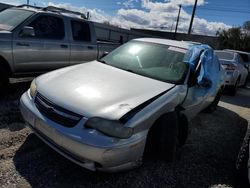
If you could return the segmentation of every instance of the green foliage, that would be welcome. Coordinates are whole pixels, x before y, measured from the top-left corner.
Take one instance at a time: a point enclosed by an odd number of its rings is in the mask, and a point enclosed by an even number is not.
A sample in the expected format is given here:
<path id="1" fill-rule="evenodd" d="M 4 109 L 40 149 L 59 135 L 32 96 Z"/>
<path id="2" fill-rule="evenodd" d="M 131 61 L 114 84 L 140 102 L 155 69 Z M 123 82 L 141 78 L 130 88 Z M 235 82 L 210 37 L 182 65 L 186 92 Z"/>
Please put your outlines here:
<path id="1" fill-rule="evenodd" d="M 250 31 L 250 21 L 246 21 L 243 25 L 243 29 L 248 30 L 246 31 Z"/>
<path id="2" fill-rule="evenodd" d="M 222 30 L 217 32 L 217 36 L 219 37 L 219 48 L 222 49 L 232 49 L 250 52 L 250 21 L 246 21 L 243 25 L 242 27 L 234 27 L 227 30 Z"/>

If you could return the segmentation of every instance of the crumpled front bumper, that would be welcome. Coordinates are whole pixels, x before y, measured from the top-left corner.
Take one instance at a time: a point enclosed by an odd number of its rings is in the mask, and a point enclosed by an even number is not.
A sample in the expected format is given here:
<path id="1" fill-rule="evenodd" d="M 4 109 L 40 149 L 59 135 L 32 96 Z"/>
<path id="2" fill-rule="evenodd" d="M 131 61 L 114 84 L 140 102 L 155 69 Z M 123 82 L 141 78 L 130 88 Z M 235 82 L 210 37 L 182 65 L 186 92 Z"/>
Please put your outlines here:
<path id="1" fill-rule="evenodd" d="M 141 165 L 141 158 L 143 154 L 147 133 L 145 132 L 139 133 L 128 139 L 116 139 L 99 133 L 95 130 L 85 129 L 83 125 L 86 119 L 82 119 L 75 127 L 71 128 L 64 127 L 50 120 L 42 115 L 38 110 L 28 92 L 25 92 L 20 99 L 20 109 L 24 119 L 29 126 L 39 138 L 53 149 L 68 159 L 81 166 L 90 170 L 94 170 L 107 171 L 111 172 L 125 170 Z M 93 144 L 89 143 L 94 140 Z"/>

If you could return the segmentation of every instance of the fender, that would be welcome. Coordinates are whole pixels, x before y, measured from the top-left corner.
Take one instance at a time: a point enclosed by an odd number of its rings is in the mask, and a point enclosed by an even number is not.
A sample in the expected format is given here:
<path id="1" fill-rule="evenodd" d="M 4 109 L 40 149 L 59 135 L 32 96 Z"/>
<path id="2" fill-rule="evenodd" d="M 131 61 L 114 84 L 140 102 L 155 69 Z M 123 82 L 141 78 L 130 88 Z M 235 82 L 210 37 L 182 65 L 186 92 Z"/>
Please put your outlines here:
<path id="1" fill-rule="evenodd" d="M 131 119 L 129 119 L 125 125 L 126 126 L 131 127 L 134 129 L 134 133 L 137 133 L 142 131 L 149 130 L 154 123 L 158 119 L 163 115 L 167 113 L 175 111 L 176 107 L 182 102 L 184 98 L 186 93 L 187 87 L 186 85 L 177 85 L 170 90 L 157 98 L 152 102 L 145 107 L 134 115 Z"/>

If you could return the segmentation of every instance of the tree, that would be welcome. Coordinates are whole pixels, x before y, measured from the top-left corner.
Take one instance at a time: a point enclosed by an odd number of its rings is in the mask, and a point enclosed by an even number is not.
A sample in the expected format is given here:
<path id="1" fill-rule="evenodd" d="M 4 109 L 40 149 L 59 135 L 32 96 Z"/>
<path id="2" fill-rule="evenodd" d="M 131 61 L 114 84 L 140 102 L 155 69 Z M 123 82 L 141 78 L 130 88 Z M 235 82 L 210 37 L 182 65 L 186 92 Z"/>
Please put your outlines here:
<path id="1" fill-rule="evenodd" d="M 221 30 L 217 32 L 217 36 L 219 37 L 219 45 L 220 49 L 232 49 L 245 51 L 250 52 L 250 21 L 246 21 L 243 25 L 242 27 L 234 27 L 227 30 Z"/>
<path id="2" fill-rule="evenodd" d="M 250 31 L 250 21 L 246 21 L 245 23 L 244 21 L 243 28 L 244 29 L 248 31 Z"/>

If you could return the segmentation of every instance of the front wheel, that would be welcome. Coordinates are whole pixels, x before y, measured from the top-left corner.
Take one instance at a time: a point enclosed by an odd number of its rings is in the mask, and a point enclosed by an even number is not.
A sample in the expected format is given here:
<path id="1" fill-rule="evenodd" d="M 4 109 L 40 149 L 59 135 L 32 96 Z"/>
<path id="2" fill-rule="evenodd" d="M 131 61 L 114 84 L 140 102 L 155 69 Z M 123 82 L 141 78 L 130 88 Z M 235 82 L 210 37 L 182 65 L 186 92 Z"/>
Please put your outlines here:
<path id="1" fill-rule="evenodd" d="M 171 162 L 175 160 L 177 147 L 178 143 L 178 116 L 176 112 L 170 112 L 160 117 L 151 128 L 148 134 L 147 142 L 146 143 L 145 154 L 149 154 L 162 160 L 169 162 Z"/>

